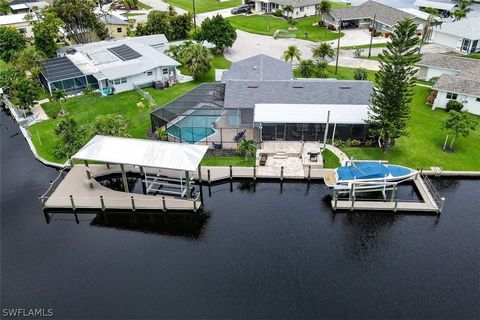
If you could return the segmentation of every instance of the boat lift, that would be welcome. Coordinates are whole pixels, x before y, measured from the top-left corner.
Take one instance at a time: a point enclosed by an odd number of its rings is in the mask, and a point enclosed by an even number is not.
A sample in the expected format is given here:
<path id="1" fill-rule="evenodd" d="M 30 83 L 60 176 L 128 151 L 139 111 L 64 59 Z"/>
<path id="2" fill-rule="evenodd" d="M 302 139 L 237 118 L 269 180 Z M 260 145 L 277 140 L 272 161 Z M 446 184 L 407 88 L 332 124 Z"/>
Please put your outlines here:
<path id="1" fill-rule="evenodd" d="M 193 177 L 182 177 L 181 171 L 178 179 L 165 176 L 161 175 L 160 171 L 155 175 L 147 174 L 146 170 L 144 173 L 144 178 L 142 181 L 145 185 L 146 194 L 159 194 L 172 195 L 177 196 L 184 197 L 191 194 L 194 190 L 192 185 Z"/>

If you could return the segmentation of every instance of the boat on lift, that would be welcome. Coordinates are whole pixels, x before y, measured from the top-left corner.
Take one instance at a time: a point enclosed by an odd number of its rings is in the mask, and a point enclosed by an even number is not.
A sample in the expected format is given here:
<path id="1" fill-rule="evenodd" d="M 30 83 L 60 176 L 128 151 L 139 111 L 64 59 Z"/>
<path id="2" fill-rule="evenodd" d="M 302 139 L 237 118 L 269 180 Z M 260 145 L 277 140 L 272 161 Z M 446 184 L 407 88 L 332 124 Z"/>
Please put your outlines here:
<path id="1" fill-rule="evenodd" d="M 396 165 L 392 165 L 385 162 L 377 161 L 366 161 L 350 160 L 343 166 L 337 168 L 330 174 L 324 177 L 325 184 L 329 187 L 342 192 L 349 192 L 353 189 L 357 191 L 367 191 L 384 190 L 405 181 L 411 180 L 419 172 L 407 167 Z"/>

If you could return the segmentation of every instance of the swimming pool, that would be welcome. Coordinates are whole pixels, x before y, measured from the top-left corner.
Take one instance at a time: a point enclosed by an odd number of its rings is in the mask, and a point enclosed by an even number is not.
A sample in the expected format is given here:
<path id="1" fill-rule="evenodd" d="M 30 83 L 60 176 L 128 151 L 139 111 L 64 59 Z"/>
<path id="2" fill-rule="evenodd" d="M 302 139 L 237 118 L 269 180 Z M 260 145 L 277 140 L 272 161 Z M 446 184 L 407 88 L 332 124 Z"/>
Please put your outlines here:
<path id="1" fill-rule="evenodd" d="M 210 109 L 206 106 L 197 109 L 182 118 L 168 127 L 167 132 L 172 136 L 187 143 L 195 143 L 203 140 L 215 133 L 213 126 L 220 116 L 222 111 Z"/>

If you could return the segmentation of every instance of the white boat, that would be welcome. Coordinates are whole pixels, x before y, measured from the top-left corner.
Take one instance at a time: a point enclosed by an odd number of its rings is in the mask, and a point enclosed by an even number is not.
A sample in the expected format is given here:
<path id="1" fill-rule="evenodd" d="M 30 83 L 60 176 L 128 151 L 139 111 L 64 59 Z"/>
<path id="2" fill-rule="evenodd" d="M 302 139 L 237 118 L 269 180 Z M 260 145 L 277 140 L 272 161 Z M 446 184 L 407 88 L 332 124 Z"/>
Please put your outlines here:
<path id="1" fill-rule="evenodd" d="M 407 167 L 385 163 L 378 161 L 351 161 L 344 166 L 336 168 L 331 174 L 325 176 L 324 181 L 327 186 L 340 191 L 348 192 L 353 189 L 356 190 L 379 190 L 394 186 L 399 183 L 410 180 L 419 172 Z"/>

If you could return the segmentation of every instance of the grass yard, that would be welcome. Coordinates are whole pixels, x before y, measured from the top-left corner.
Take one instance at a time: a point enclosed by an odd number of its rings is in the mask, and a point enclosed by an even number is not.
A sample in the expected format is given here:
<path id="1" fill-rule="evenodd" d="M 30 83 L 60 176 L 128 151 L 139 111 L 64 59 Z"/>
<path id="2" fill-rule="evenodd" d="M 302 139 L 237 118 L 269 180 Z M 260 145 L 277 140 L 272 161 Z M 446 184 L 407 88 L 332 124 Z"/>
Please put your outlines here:
<path id="1" fill-rule="evenodd" d="M 140 1 L 138 3 L 138 8 L 144 10 L 149 10 L 153 8 L 151 6 Z"/>
<path id="2" fill-rule="evenodd" d="M 342 80 L 354 80 L 354 73 L 356 69 L 355 68 L 343 67 L 339 66 L 338 69 L 337 74 L 335 74 L 335 66 L 328 65 L 327 68 L 328 77 L 330 78 L 334 78 Z M 375 71 L 367 70 L 367 80 L 374 81 L 375 81 Z M 295 77 L 301 77 L 297 69 L 295 69 L 294 72 Z"/>
<path id="3" fill-rule="evenodd" d="M 480 61 L 480 53 L 471 53 L 473 54 L 469 54 L 465 57 L 476 59 L 479 59 Z"/>
<path id="4" fill-rule="evenodd" d="M 204 157 L 201 163 L 202 166 L 229 166 L 229 165 L 241 167 L 253 167 L 255 164 L 255 157 L 249 157 L 246 161 L 244 157 L 224 156 L 207 156 L 205 157 Z"/>
<path id="5" fill-rule="evenodd" d="M 340 166 L 340 162 L 338 157 L 332 152 L 329 150 L 327 149 L 322 152 L 322 155 L 324 163 L 324 168 L 336 168 Z"/>
<path id="6" fill-rule="evenodd" d="M 348 50 L 349 49 L 358 49 L 356 48 L 363 49 L 367 49 L 371 46 L 368 44 L 364 44 L 366 45 L 348 46 L 340 46 L 340 49 Z M 372 48 L 382 48 L 386 47 L 386 44 L 388 43 L 373 43 L 372 46 Z"/>
<path id="7" fill-rule="evenodd" d="M 237 6 L 242 4 L 242 0 L 230 0 L 226 1 L 208 0 L 197 0 L 195 2 L 196 14 L 201 13 L 219 10 Z M 181 8 L 190 12 L 193 12 L 192 5 L 192 0 L 165 0 L 163 1 L 169 4 Z"/>
<path id="8" fill-rule="evenodd" d="M 85 96 L 79 96 L 70 98 L 66 101 L 65 108 L 74 119 L 81 125 L 88 127 L 96 116 L 100 114 L 121 114 L 129 123 L 128 131 L 130 136 L 137 138 L 145 138 L 147 131 L 150 127 L 149 110 L 145 110 L 143 114 L 140 113 L 136 105 L 141 100 L 140 96 L 135 90 L 121 93 L 110 96 L 102 97 L 97 93 Z M 57 141 L 57 137 L 54 131 L 60 119 L 52 119 L 59 113 L 60 109 L 58 104 L 51 102 L 43 105 L 43 107 L 50 119 L 30 126 L 29 130 L 32 135 L 32 140 L 40 156 L 49 161 L 62 163 L 67 159 L 59 159 L 52 154 Z M 214 81 L 214 68 L 228 68 L 231 63 L 222 56 L 216 55 L 213 61 L 213 68 L 205 75 L 194 81 L 181 84 L 177 84 L 163 90 L 156 90 L 152 88 L 147 89 L 158 105 L 162 105 L 187 92 L 201 83 Z"/>
<path id="9" fill-rule="evenodd" d="M 416 86 L 414 99 L 411 107 L 410 136 L 399 138 L 395 146 L 385 156 L 379 148 L 345 148 L 341 149 L 349 156 L 353 156 L 356 159 L 378 159 L 387 160 L 392 163 L 404 165 L 414 168 L 421 168 L 428 169 L 432 166 L 439 166 L 446 170 L 480 170 L 480 127 L 475 131 L 471 132 L 469 136 L 465 138 L 461 137 L 457 139 L 454 145 L 456 152 L 452 153 L 446 153 L 441 150 L 447 133 L 441 128 L 449 113 L 442 109 L 433 110 L 425 102 L 430 90 L 429 88 Z M 480 117 L 471 115 L 480 124 Z"/>
<path id="10" fill-rule="evenodd" d="M 273 36 L 276 30 L 288 30 L 287 19 L 264 15 L 239 15 L 227 18 L 235 28 L 241 30 L 252 33 Z M 296 38 L 314 41 L 321 41 L 337 39 L 338 37 L 338 32 L 333 32 L 327 29 L 314 24 L 320 20 L 320 17 L 310 17 L 297 19 L 297 30 L 292 32 Z M 269 18 L 270 20 L 270 29 L 267 29 Z M 342 32 L 340 36 L 344 36 Z"/>

